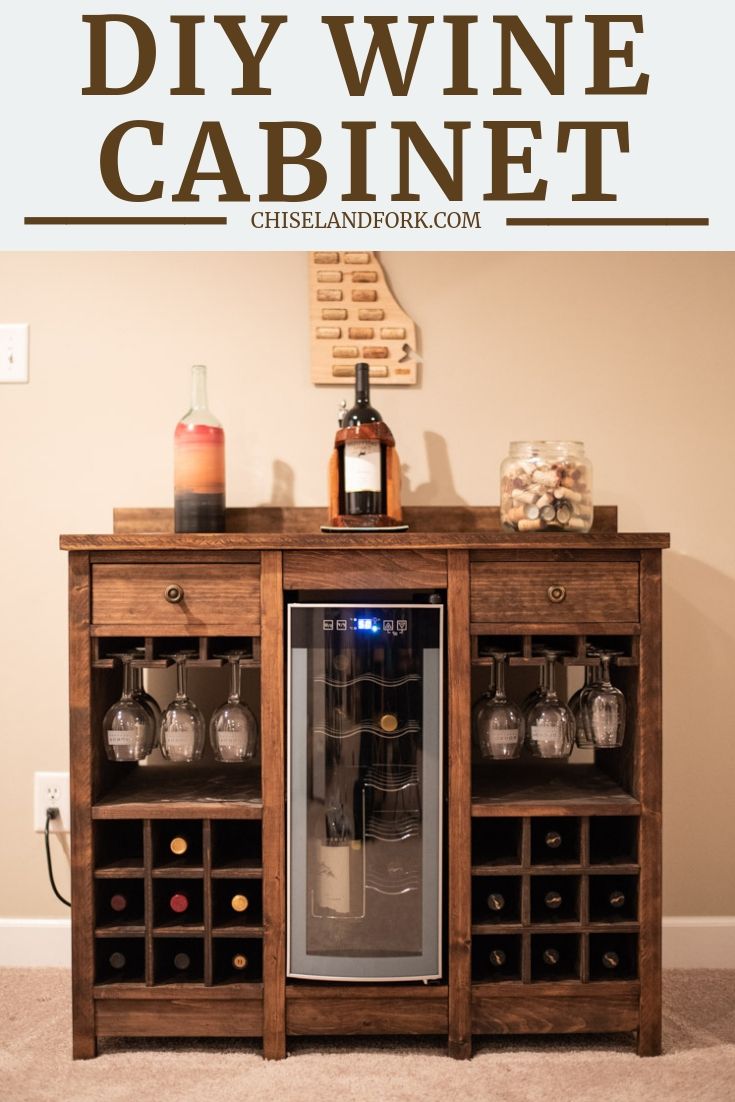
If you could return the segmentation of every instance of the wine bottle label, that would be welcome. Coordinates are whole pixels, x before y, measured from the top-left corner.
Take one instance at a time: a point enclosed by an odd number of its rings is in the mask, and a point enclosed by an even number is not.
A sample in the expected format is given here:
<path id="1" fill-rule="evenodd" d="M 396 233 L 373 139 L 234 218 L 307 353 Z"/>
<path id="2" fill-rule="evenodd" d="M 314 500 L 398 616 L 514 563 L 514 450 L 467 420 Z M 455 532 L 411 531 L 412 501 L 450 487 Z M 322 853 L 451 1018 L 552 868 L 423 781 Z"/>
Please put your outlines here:
<path id="1" fill-rule="evenodd" d="M 563 736 L 555 727 L 544 725 L 533 725 L 531 728 L 531 736 L 534 743 L 537 747 L 542 757 L 558 757 L 562 751 L 563 745 Z"/>
<path id="2" fill-rule="evenodd" d="M 317 887 L 317 902 L 319 907 L 340 914 L 348 914 L 350 910 L 350 844 L 344 845 L 320 845 Z"/>
<path id="3" fill-rule="evenodd" d="M 380 493 L 382 489 L 381 480 L 381 444 L 376 441 L 366 441 L 362 442 L 346 442 L 344 449 L 344 469 L 345 493 L 373 492 Z"/>

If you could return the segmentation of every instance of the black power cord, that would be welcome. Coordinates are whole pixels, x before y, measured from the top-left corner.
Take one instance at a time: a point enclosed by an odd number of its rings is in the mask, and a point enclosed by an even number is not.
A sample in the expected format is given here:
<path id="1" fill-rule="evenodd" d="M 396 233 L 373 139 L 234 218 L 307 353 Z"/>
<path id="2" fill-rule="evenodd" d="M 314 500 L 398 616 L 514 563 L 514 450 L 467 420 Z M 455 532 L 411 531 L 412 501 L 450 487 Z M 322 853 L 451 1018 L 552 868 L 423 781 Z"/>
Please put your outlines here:
<path id="1" fill-rule="evenodd" d="M 68 907 L 71 907 L 71 903 L 61 895 L 56 885 L 54 877 L 50 847 L 50 824 L 53 819 L 57 818 L 59 813 L 57 808 L 47 808 L 44 834 L 48 873 L 52 889 L 59 901 Z"/>

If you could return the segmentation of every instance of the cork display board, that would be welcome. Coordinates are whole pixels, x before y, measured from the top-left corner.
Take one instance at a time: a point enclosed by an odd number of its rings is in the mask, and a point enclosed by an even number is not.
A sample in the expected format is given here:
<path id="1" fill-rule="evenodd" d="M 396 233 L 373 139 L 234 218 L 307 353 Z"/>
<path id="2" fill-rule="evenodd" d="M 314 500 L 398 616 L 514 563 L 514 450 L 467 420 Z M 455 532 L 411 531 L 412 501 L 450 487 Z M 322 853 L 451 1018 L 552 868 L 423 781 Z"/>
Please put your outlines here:
<path id="1" fill-rule="evenodd" d="M 355 362 L 367 362 L 370 367 L 370 381 L 380 385 L 411 385 L 417 383 L 416 325 L 397 302 L 388 285 L 384 271 L 374 252 L 321 252 L 309 253 L 310 286 L 311 368 L 312 381 L 317 384 L 341 384 L 355 377 Z"/>

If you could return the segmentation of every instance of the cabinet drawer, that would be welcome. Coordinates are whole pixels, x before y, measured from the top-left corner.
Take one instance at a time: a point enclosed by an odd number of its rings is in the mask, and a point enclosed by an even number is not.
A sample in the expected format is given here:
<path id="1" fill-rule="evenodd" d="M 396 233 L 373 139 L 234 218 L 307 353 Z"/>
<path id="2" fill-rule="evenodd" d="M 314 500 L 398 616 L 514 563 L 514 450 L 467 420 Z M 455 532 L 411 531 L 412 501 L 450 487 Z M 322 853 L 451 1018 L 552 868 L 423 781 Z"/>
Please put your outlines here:
<path id="1" fill-rule="evenodd" d="M 639 619 L 639 583 L 638 564 L 630 562 L 524 563 L 480 562 L 471 564 L 471 618 L 473 622 L 534 624 L 555 623 L 636 623 Z"/>
<path id="2" fill-rule="evenodd" d="M 92 569 L 92 618 L 95 628 L 115 628 L 115 635 L 127 627 L 145 635 L 164 634 L 231 634 L 260 635 L 260 566 L 247 564 L 201 564 L 189 563 L 166 565 L 95 564 Z"/>

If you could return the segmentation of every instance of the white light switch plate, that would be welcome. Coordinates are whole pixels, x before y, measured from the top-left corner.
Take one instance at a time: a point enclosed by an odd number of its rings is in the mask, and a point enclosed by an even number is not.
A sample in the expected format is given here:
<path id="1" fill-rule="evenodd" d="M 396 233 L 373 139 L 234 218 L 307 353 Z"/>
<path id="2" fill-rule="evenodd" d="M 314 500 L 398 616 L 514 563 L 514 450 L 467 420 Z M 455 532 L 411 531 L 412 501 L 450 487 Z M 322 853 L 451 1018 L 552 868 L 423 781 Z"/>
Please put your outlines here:
<path id="1" fill-rule="evenodd" d="M 29 376 L 29 323 L 21 324 L 0 324 L 0 383 L 27 383 Z"/>

